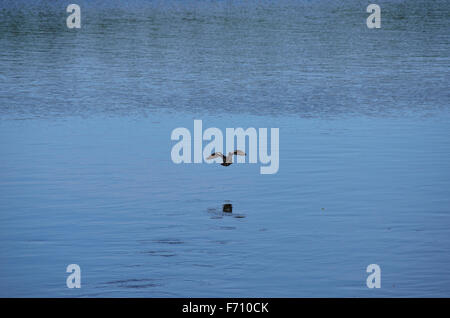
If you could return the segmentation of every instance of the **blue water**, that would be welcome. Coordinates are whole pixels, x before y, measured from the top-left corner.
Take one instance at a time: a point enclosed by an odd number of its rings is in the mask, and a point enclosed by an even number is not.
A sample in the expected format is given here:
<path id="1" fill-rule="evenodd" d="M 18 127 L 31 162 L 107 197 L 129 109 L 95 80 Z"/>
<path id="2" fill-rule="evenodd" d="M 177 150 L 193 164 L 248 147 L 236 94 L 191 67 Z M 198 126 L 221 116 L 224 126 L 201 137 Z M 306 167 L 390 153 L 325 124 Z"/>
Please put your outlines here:
<path id="1" fill-rule="evenodd" d="M 65 28 L 65 1 L 46 2 L 0 1 L 0 258 L 0 296 L 63 297 L 387 297 L 450 297 L 450 96 L 448 85 L 450 78 L 449 3 L 445 1 L 378 1 L 382 9 L 382 29 L 370 30 L 365 25 L 367 1 L 301 1 L 134 1 L 125 6 L 119 2 L 79 1 L 82 11 L 82 28 L 76 31 Z M 185 127 L 193 131 L 193 119 L 201 119 L 205 128 L 280 128 L 280 166 L 277 174 L 260 175 L 260 164 L 234 164 L 228 168 L 215 164 L 173 164 L 170 154 L 174 142 L 169 138 L 174 128 Z M 70 263 L 81 266 L 81 289 L 66 288 L 66 268 Z M 366 267 L 374 263 L 381 267 L 381 289 L 368 289 Z M 232 204 L 233 213 L 223 212 L 223 204 Z"/>

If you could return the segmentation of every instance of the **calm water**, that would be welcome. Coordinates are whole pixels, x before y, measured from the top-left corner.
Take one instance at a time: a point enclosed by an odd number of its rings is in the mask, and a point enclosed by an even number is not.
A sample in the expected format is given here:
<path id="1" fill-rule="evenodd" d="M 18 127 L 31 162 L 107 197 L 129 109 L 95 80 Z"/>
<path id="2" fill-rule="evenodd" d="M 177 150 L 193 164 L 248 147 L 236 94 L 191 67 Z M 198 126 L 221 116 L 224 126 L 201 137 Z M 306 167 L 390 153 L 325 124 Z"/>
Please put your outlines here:
<path id="1" fill-rule="evenodd" d="M 65 1 L 46 2 L 0 1 L 0 264 L 0 296 L 113 297 L 137 297 L 340 296 L 349 297 L 450 296 L 450 81 L 449 5 L 447 1 L 377 1 L 382 9 L 382 29 L 370 30 L 365 25 L 367 1 L 247 1 L 134 1 L 125 6 L 119 2 L 77 1 L 82 9 L 82 29 L 70 31 L 65 25 Z M 206 127 L 280 127 L 280 169 L 276 175 L 260 175 L 260 164 L 237 164 L 230 166 L 172 163 L 170 133 L 178 126 L 193 130 L 193 119 L 201 119 Z M 82 289 L 66 288 L 66 265 L 76 263 L 82 268 Z M 366 288 L 366 266 L 379 263 L 382 271 L 381 289 Z M 223 204 L 232 204 L 233 213 L 222 213 Z"/>

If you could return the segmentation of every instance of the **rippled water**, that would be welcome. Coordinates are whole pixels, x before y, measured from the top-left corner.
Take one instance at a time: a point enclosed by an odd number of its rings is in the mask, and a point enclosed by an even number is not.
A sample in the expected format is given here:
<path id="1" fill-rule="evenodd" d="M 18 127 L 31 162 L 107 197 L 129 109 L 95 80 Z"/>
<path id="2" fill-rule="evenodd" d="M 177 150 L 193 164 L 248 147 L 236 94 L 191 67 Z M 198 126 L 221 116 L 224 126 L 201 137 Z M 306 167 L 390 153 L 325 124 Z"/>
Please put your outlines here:
<path id="1" fill-rule="evenodd" d="M 65 1 L 0 2 L 0 280 L 0 296 L 276 296 L 280 297 L 313 296 L 450 296 L 450 194 L 449 29 L 450 5 L 445 1 L 378 1 L 382 9 L 382 29 L 370 30 L 365 25 L 367 1 L 171 1 L 133 2 L 78 1 L 82 9 L 82 29 L 70 30 L 65 27 Z M 260 164 L 226 166 L 199 164 L 174 164 L 170 159 L 172 129 L 179 127 L 193 128 L 193 119 L 201 119 L 206 127 L 280 127 L 280 169 L 276 175 L 260 175 Z M 82 271 L 82 289 L 66 288 L 66 265 L 78 263 Z M 366 267 L 374 262 L 382 268 L 382 289 L 366 288 Z M 232 205 L 232 213 L 224 212 L 224 205 Z"/>

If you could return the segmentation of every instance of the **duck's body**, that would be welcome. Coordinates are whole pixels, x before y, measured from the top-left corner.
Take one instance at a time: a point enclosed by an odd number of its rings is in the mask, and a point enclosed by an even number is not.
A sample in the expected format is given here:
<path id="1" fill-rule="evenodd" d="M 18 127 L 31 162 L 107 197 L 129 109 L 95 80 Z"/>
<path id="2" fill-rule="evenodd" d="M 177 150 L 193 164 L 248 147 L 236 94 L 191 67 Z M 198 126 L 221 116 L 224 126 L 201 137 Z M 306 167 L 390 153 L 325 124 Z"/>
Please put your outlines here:
<path id="1" fill-rule="evenodd" d="M 236 150 L 233 152 L 229 152 L 227 156 L 224 155 L 220 152 L 215 152 L 210 155 L 207 159 L 208 160 L 212 159 L 219 158 L 221 157 L 223 161 L 221 164 L 223 166 L 228 166 L 232 164 L 232 159 L 233 155 L 237 155 L 246 156 L 246 153 L 240 150 Z"/>

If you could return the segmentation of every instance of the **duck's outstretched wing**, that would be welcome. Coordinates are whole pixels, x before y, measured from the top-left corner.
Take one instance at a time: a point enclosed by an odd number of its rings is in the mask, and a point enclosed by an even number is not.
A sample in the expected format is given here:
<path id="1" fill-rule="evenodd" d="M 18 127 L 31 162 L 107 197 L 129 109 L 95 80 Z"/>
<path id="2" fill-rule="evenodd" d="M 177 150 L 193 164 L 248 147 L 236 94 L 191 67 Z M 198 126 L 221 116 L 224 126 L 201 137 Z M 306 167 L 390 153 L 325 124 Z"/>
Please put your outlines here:
<path id="1" fill-rule="evenodd" d="M 209 160 L 217 158 L 222 158 L 225 162 L 226 158 L 221 152 L 215 152 L 213 153 L 207 158 L 205 159 Z"/>
<path id="2" fill-rule="evenodd" d="M 228 163 L 232 163 L 232 159 L 233 155 L 237 155 L 246 156 L 246 153 L 240 150 L 236 150 L 233 152 L 229 152 L 226 158 L 226 162 Z"/>
<path id="3" fill-rule="evenodd" d="M 246 155 L 246 153 L 240 150 L 236 150 L 232 153 L 235 155 L 247 156 Z"/>

